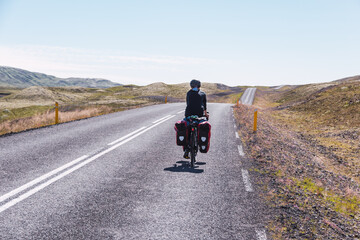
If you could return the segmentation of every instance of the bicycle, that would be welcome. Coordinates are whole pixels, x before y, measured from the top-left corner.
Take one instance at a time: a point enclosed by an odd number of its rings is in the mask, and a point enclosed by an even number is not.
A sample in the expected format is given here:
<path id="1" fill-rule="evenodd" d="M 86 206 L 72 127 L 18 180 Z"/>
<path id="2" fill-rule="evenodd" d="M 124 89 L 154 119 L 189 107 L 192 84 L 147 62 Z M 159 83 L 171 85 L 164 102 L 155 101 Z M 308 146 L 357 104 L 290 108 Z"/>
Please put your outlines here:
<path id="1" fill-rule="evenodd" d="M 189 144 L 190 150 L 190 160 L 191 158 L 190 164 L 191 168 L 193 168 L 196 161 L 196 157 L 198 150 L 198 126 L 201 121 L 206 121 L 209 119 L 205 117 L 199 117 L 195 115 L 193 116 L 187 117 L 188 122 L 189 120 L 190 132 Z"/>

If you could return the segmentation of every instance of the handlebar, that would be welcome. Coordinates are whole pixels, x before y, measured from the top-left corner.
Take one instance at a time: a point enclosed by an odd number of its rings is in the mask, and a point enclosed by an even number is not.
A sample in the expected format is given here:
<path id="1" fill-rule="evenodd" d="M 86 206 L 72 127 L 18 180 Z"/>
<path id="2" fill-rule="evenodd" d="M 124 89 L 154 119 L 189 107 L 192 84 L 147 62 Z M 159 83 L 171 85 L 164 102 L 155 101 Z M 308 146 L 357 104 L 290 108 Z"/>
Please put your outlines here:
<path id="1" fill-rule="evenodd" d="M 204 120 L 208 121 L 209 119 L 209 112 L 206 112 L 206 115 L 202 117 L 198 117 L 197 115 L 193 115 L 186 118 L 189 120 L 196 120 L 201 121 L 199 120 Z"/>

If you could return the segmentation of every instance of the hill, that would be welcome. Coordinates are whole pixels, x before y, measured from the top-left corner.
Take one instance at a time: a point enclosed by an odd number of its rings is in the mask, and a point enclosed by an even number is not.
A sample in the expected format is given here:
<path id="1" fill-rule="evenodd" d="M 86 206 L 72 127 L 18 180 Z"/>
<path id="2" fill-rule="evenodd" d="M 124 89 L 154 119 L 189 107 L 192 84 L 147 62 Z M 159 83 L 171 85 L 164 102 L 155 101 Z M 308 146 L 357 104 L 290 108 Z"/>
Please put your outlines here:
<path id="1" fill-rule="evenodd" d="M 34 86 L 57 87 L 74 86 L 92 88 L 105 88 L 119 86 L 122 84 L 115 83 L 105 79 L 91 78 L 59 78 L 54 76 L 41 73 L 27 71 L 22 69 L 14 68 L 10 67 L 0 66 L 0 87 L 9 87 L 24 88 Z"/>
<path id="2" fill-rule="evenodd" d="M 260 183 L 264 190 L 263 196 L 273 216 L 269 221 L 268 227 L 273 239 L 360 239 L 360 118 L 360 76 L 356 76 L 325 83 L 294 86 L 288 86 L 280 88 L 258 89 L 254 105 L 250 107 L 244 106 L 235 107 L 235 116 L 238 120 L 239 129 L 244 149 L 250 157 L 254 159 L 254 167 L 252 171 L 262 179 Z M 259 109 L 258 118 L 258 130 L 255 135 L 252 129 L 253 113 L 255 108 Z"/>
<path id="3" fill-rule="evenodd" d="M 185 101 L 187 91 L 191 88 L 188 83 L 174 84 L 166 84 L 161 82 L 157 82 L 144 86 L 129 85 L 111 88 L 107 89 L 109 91 L 114 91 L 119 96 L 124 96 L 131 95 L 138 98 L 161 97 L 168 96 L 170 100 L 176 102 L 181 101 Z M 221 102 L 227 102 L 234 103 L 238 99 L 240 94 L 244 91 L 244 88 L 236 87 L 230 87 L 222 84 L 212 83 L 206 83 L 202 83 L 201 90 L 206 92 L 208 101 Z"/>
<path id="4" fill-rule="evenodd" d="M 53 120 L 54 103 L 58 102 L 60 106 L 60 121 L 63 122 L 103 114 L 154 104 L 164 103 L 167 95 L 167 102 L 185 102 L 186 94 L 190 88 L 188 83 L 176 84 L 171 85 L 159 82 L 145 86 L 125 85 L 107 88 L 59 87 L 33 86 L 25 88 L 8 88 L 0 87 L 0 135 L 5 133 L 21 131 L 27 129 L 45 125 L 53 124 Z M 207 83 L 203 83 L 203 89 L 207 94 L 209 102 L 223 102 L 234 103 L 241 95 L 244 89 L 239 87 L 230 87 L 221 84 Z"/>

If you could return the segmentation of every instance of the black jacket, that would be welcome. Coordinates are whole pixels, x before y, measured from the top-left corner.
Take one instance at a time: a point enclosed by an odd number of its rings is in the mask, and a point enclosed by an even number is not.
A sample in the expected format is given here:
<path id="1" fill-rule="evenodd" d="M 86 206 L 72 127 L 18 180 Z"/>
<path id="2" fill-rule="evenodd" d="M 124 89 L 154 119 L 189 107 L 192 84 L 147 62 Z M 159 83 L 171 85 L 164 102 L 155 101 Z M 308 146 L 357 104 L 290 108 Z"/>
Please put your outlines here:
<path id="1" fill-rule="evenodd" d="M 190 90 L 187 92 L 186 103 L 187 101 L 187 106 L 185 112 L 185 117 L 187 117 L 192 115 L 196 115 L 200 117 L 201 117 L 204 115 L 204 111 L 206 111 L 207 107 L 207 103 L 206 96 L 205 92 L 198 90 L 199 91 Z"/>

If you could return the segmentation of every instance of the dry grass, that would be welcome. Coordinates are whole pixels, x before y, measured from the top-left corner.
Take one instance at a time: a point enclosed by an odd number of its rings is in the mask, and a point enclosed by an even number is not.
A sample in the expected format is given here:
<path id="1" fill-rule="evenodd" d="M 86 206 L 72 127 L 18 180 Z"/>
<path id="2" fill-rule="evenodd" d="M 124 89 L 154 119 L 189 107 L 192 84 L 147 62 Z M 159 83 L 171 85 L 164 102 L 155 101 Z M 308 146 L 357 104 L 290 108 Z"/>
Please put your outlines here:
<path id="1" fill-rule="evenodd" d="M 59 112 L 59 122 L 67 122 L 71 121 L 76 120 L 97 116 L 108 113 L 113 112 L 112 108 L 107 106 L 102 106 L 98 108 L 91 108 L 83 110 L 77 110 L 69 112 Z"/>
<path id="2" fill-rule="evenodd" d="M 272 111 L 272 115 L 279 122 L 301 135 L 305 139 L 311 143 L 317 151 L 324 155 L 327 160 L 323 163 L 329 171 L 349 177 L 360 184 L 360 90 L 360 81 L 353 82 L 338 82 L 325 85 L 320 89 L 318 84 L 311 92 L 311 86 L 301 87 L 267 98 L 270 101 L 275 101 L 281 104 Z M 303 93 L 305 89 L 310 92 Z"/>
<path id="3" fill-rule="evenodd" d="M 11 120 L 0 123 L 0 135 L 10 133 L 14 133 L 30 129 L 48 126 L 55 124 L 55 111 L 48 111 L 48 112 L 25 118 L 15 119 L 17 120 Z M 95 107 L 84 109 L 78 109 L 71 111 L 63 112 L 59 111 L 59 123 L 63 123 L 86 118 L 97 116 L 108 113 L 114 112 L 113 108 L 106 106 L 101 106 L 99 107 Z"/>
<path id="4" fill-rule="evenodd" d="M 238 121 L 240 135 L 247 155 L 254 159 L 255 167 L 251 171 L 258 176 L 259 184 L 263 190 L 263 196 L 271 210 L 271 220 L 267 226 L 273 239 L 356 239 L 360 237 L 360 204 L 359 185 L 344 175 L 335 173 L 323 163 L 329 161 L 328 156 L 323 154 L 312 147 L 312 143 L 301 137 L 297 133 L 276 120 L 272 115 L 272 111 L 268 109 L 262 109 L 256 106 L 259 110 L 258 132 L 253 135 L 252 128 L 253 112 L 255 107 L 241 106 L 235 109 L 235 116 Z"/>
<path id="5" fill-rule="evenodd" d="M 360 100 L 360 81 L 348 81 L 326 84 L 309 85 L 284 89 L 280 91 L 257 91 L 254 107 L 241 106 L 235 110 L 240 127 L 239 132 L 244 142 L 244 148 L 249 156 L 253 158 L 257 167 L 253 172 L 260 175 L 261 183 L 265 193 L 264 198 L 273 212 L 273 216 L 268 228 L 272 235 L 273 239 L 360 239 L 360 170 L 360 131 L 359 126 Z M 258 133 L 252 134 L 252 123 L 253 111 L 255 107 L 259 109 Z"/>

